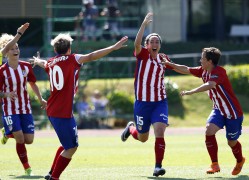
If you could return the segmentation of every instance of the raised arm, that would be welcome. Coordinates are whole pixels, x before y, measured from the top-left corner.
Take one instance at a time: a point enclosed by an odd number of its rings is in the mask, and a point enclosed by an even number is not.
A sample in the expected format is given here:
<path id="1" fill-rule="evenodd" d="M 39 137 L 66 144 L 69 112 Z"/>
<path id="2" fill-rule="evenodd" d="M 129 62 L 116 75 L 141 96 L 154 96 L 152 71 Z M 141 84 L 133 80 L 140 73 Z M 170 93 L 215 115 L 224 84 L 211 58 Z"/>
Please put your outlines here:
<path id="1" fill-rule="evenodd" d="M 139 54 L 142 48 L 142 40 L 146 26 L 151 22 L 152 22 L 153 13 L 148 13 L 145 17 L 136 36 L 135 43 L 134 41 L 135 50 L 136 54 Z"/>
<path id="2" fill-rule="evenodd" d="M 10 41 L 9 41 L 5 47 L 0 50 L 3 56 L 5 56 L 8 51 L 15 45 L 26 30 L 29 26 L 29 23 L 26 23 L 24 24 L 20 27 L 17 29 L 17 33 L 14 38 Z"/>
<path id="3" fill-rule="evenodd" d="M 117 50 L 123 47 L 124 47 L 128 46 L 123 44 L 126 42 L 127 42 L 128 38 L 126 35 L 125 37 L 121 38 L 122 39 L 113 45 L 99 50 L 97 50 L 92 52 L 88 54 L 82 55 L 79 60 L 80 65 L 81 63 L 90 62 L 96 60 L 105 56 L 112 52 L 112 51 Z"/>

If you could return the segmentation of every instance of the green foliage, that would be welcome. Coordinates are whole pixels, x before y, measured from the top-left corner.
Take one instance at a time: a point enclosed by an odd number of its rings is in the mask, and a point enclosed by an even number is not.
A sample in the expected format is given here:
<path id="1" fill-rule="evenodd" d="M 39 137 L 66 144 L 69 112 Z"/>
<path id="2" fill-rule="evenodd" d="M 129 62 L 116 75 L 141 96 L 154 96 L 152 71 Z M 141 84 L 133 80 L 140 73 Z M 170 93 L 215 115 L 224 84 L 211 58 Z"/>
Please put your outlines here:
<path id="1" fill-rule="evenodd" d="M 33 91 L 30 89 L 28 90 L 31 103 L 33 113 L 36 114 L 40 112 L 40 107 L 41 105 L 38 99 L 38 98 L 34 92 L 35 91 Z M 42 97 L 46 100 L 48 100 L 48 98 L 50 94 L 50 90 L 48 89 L 43 88 L 41 89 L 40 87 L 40 91 L 42 95 Z"/>
<path id="2" fill-rule="evenodd" d="M 173 82 L 168 79 L 166 79 L 165 82 L 166 89 L 168 102 L 170 104 L 182 104 L 181 100 L 182 102 L 182 100 L 180 96 L 180 91 L 179 93 L 178 85 L 174 82 Z"/>
<path id="3" fill-rule="evenodd" d="M 114 111 L 118 114 L 131 114 L 133 113 L 133 109 L 134 103 L 133 95 L 130 95 L 125 92 L 121 91 L 115 91 L 111 93 L 107 95 L 107 97 L 109 101 L 109 106 L 111 110 L 116 110 Z"/>
<path id="4" fill-rule="evenodd" d="M 228 76 L 232 84 L 234 91 L 239 94 L 249 96 L 249 65 L 242 65 L 238 66 L 227 66 L 225 67 L 227 71 Z"/>

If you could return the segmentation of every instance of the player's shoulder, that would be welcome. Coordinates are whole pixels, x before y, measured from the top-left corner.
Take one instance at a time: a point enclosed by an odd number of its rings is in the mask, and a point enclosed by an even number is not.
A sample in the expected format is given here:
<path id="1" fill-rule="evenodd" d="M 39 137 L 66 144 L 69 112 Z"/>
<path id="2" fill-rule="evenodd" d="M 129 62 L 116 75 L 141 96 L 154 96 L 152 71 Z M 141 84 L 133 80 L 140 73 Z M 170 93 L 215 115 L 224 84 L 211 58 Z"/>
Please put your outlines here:
<path id="1" fill-rule="evenodd" d="M 20 60 L 19 59 L 19 64 L 32 67 L 32 65 L 28 62 Z"/>
<path id="2" fill-rule="evenodd" d="M 224 68 L 221 66 L 217 66 L 213 69 L 213 73 L 214 72 L 221 74 L 225 74 L 224 73 L 226 74 L 226 72 L 225 68 Z"/>

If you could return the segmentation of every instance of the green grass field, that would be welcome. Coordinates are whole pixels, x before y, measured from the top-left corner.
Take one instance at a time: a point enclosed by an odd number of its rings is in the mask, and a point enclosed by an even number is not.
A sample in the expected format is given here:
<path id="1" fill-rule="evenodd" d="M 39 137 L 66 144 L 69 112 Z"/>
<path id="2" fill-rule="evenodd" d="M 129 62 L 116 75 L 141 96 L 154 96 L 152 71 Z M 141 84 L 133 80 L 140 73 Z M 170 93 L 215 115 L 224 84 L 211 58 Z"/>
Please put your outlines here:
<path id="1" fill-rule="evenodd" d="M 154 137 L 152 131 L 149 141 L 145 143 L 141 143 L 130 138 L 125 143 L 120 140 L 121 129 L 115 130 L 83 130 L 79 131 L 79 141 L 80 145 L 70 164 L 61 176 L 61 180 L 108 180 L 165 179 L 179 180 L 190 179 L 198 179 L 202 180 L 207 179 L 249 179 L 249 173 L 248 162 L 246 162 L 242 171 L 239 176 L 233 176 L 229 174 L 235 164 L 235 160 L 230 149 L 226 143 L 225 138 L 224 131 L 217 133 L 217 140 L 219 144 L 219 160 L 221 168 L 221 172 L 213 175 L 206 175 L 205 172 L 210 163 L 204 141 L 204 128 L 168 128 L 166 131 L 166 152 L 163 164 L 167 171 L 165 175 L 158 178 L 152 176 L 154 165 Z M 0 150 L 0 180 L 17 179 L 43 179 L 43 176 L 49 171 L 56 149 L 60 145 L 53 131 L 42 131 L 37 131 L 35 141 L 32 145 L 27 146 L 29 156 L 29 160 L 33 170 L 34 176 L 30 177 L 23 176 L 24 172 L 16 154 L 14 140 L 10 139 L 6 145 L 1 145 Z M 248 157 L 249 146 L 248 135 L 249 129 L 247 128 L 240 139 L 242 144 L 245 157 Z"/>

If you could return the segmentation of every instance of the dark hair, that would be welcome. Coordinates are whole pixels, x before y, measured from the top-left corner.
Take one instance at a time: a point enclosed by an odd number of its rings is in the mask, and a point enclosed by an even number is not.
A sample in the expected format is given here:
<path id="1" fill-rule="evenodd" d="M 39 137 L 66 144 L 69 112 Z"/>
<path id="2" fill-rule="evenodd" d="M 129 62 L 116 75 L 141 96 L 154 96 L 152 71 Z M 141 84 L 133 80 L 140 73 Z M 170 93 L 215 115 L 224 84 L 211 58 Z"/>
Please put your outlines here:
<path id="1" fill-rule="evenodd" d="M 70 41 L 64 40 L 66 39 L 60 39 L 56 42 L 55 42 L 54 46 L 55 50 L 58 54 L 63 54 L 67 53 L 67 52 L 71 45 L 70 46 Z"/>
<path id="2" fill-rule="evenodd" d="M 150 37 L 154 36 L 158 37 L 158 38 L 160 42 L 161 45 L 162 41 L 160 35 L 156 33 L 150 33 L 152 34 L 147 35 L 146 39 L 145 37 L 144 45 L 147 45 L 150 38 Z"/>
<path id="3" fill-rule="evenodd" d="M 217 48 L 213 47 L 208 47 L 210 48 L 203 48 L 202 52 L 204 52 L 204 55 L 207 60 L 211 60 L 214 65 L 216 66 L 218 63 L 221 55 L 221 51 Z"/>

